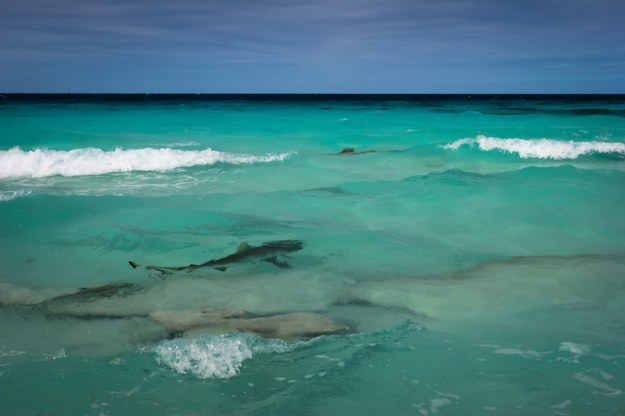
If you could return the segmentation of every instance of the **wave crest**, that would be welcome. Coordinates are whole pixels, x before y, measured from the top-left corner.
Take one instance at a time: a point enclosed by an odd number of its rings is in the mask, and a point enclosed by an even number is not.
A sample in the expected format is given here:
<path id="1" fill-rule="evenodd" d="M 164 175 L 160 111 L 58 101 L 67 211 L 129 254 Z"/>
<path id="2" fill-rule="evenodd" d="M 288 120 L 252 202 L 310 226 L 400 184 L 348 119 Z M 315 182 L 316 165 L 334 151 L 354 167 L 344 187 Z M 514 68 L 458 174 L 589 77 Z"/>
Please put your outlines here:
<path id="1" fill-rule="evenodd" d="M 223 336 L 207 337 L 193 340 L 177 339 L 161 343 L 156 349 L 157 361 L 168 366 L 179 373 L 185 374 L 190 373 L 201 379 L 214 378 L 228 378 L 237 374 L 244 360 L 252 358 L 252 352 L 243 338 L 234 336 L 222 335 Z"/>
<path id="2" fill-rule="evenodd" d="M 97 148 L 83 148 L 64 151 L 39 148 L 29 151 L 24 151 L 17 146 L 9 150 L 0 151 L 0 179 L 29 177 L 38 178 L 58 175 L 65 176 L 81 176 L 136 171 L 165 171 L 177 168 L 204 165 L 213 165 L 217 163 L 238 164 L 249 164 L 282 161 L 292 153 L 270 154 L 259 156 L 244 154 L 238 154 L 216 151 L 209 148 L 197 151 L 181 150 L 166 148 L 116 149 L 112 151 L 107 151 Z"/>
<path id="3" fill-rule="evenodd" d="M 516 153 L 522 158 L 528 158 L 551 159 L 559 160 L 566 159 L 576 159 L 581 156 L 596 153 L 613 153 L 625 155 L 625 143 L 592 141 L 588 142 L 562 141 L 547 139 L 519 139 L 517 138 L 505 139 L 480 135 L 475 138 L 469 138 L 461 139 L 442 147 L 448 150 L 456 150 L 463 146 L 476 146 L 483 151 L 492 151 L 497 150 L 507 153 Z"/>
<path id="4" fill-rule="evenodd" d="M 220 379 L 230 378 L 237 375 L 244 361 L 251 358 L 256 354 L 286 353 L 303 346 L 310 345 L 311 341 L 300 341 L 288 342 L 281 340 L 260 338 L 250 334 L 234 333 L 217 335 L 206 335 L 195 338 L 181 338 L 163 341 L 155 348 L 156 359 L 159 364 L 164 364 L 180 374 L 191 374 L 201 379 L 215 378 Z"/>

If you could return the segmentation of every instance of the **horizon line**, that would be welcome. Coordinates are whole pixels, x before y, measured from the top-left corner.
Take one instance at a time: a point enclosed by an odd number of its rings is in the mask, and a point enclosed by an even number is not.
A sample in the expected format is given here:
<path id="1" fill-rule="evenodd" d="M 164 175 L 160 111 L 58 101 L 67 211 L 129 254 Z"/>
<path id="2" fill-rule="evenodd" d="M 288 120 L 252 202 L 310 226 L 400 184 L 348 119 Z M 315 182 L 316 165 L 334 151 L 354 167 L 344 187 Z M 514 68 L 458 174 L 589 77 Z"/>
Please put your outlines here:
<path id="1" fill-rule="evenodd" d="M 0 91 L 0 97 L 11 95 L 60 95 L 64 96 L 79 95 L 187 95 L 191 96 L 196 95 L 205 96 L 209 95 L 220 96 L 267 96 L 271 95 L 278 96 L 370 96 L 471 96 L 493 96 L 498 95 L 507 96 L 564 96 L 618 96 L 625 95 L 625 92 L 616 92 L 612 93 L 598 92 L 530 92 L 523 93 L 509 92 L 477 92 L 473 93 L 451 92 L 438 93 L 388 92 L 296 92 L 4 92 Z"/>

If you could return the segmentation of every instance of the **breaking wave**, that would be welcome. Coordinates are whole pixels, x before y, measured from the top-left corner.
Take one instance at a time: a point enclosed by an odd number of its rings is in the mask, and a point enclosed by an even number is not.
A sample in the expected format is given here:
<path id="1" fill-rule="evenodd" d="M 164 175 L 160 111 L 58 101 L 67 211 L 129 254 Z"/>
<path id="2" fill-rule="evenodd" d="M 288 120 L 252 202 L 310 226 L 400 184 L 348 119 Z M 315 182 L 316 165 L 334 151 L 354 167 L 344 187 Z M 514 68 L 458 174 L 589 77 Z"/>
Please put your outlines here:
<path id="1" fill-rule="evenodd" d="M 282 161 L 292 153 L 269 154 L 257 156 L 253 155 L 221 152 L 209 149 L 195 151 L 164 148 L 118 149 L 107 151 L 97 148 L 84 148 L 65 151 L 40 148 L 29 151 L 24 151 L 17 146 L 9 150 L 0 151 L 0 179 L 11 178 L 39 178 L 59 175 L 64 176 L 81 176 L 136 171 L 165 171 L 177 168 L 204 165 L 213 165 L 218 163 L 235 164 L 249 164 Z"/>
<path id="2" fill-rule="evenodd" d="M 168 366 L 176 372 L 184 374 L 192 374 L 201 379 L 214 378 L 228 378 L 237 374 L 244 360 L 252 358 L 252 351 L 242 337 L 225 336 L 219 336 L 202 338 L 194 340 L 178 339 L 162 342 L 156 349 L 157 362 Z"/>
<path id="3" fill-rule="evenodd" d="M 592 141 L 588 142 L 562 141 L 547 139 L 519 139 L 517 138 L 505 139 L 480 135 L 475 138 L 469 138 L 461 139 L 442 147 L 448 150 L 456 150 L 463 146 L 477 146 L 482 151 L 492 151 L 497 150 L 507 153 L 516 153 L 522 158 L 532 158 L 562 160 L 563 159 L 576 159 L 581 156 L 596 153 L 625 155 L 625 143 Z"/>
<path id="4" fill-rule="evenodd" d="M 224 379 L 237 375 L 244 361 L 251 358 L 256 354 L 286 353 L 304 345 L 309 345 L 311 341 L 301 341 L 289 342 L 271 339 L 263 339 L 249 334 L 234 333 L 210 336 L 203 336 L 196 338 L 180 338 L 161 342 L 155 349 L 156 359 L 159 364 L 163 364 L 180 374 L 190 374 L 202 379 Z"/>

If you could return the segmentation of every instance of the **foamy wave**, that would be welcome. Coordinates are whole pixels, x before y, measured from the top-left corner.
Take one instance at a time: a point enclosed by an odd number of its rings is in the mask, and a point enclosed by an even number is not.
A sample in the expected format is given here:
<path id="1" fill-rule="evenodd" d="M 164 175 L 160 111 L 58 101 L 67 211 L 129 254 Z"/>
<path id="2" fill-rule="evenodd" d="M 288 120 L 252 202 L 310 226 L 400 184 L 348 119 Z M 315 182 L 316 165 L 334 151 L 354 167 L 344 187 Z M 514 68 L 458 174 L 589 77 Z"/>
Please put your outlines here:
<path id="1" fill-rule="evenodd" d="M 301 347 L 305 347 L 315 343 L 315 339 L 304 341 L 288 341 L 262 338 L 251 334 L 239 333 L 231 333 L 219 335 L 206 335 L 195 338 L 180 338 L 163 341 L 155 348 L 156 359 L 159 364 L 164 364 L 180 374 L 191 374 L 201 379 L 216 378 L 222 379 L 229 378 L 238 374 L 243 362 L 257 354 L 280 354 L 289 352 Z"/>
<path id="2" fill-rule="evenodd" d="M 31 151 L 23 151 L 18 146 L 6 151 L 0 151 L 0 178 L 16 178 L 31 177 L 38 178 L 58 175 L 67 176 L 97 175 L 120 172 L 139 171 L 165 171 L 177 168 L 220 163 L 237 164 L 247 164 L 282 161 L 292 153 L 270 154 L 259 156 L 228 153 L 216 151 L 209 148 L 199 151 L 189 151 L 165 148 L 122 149 L 118 148 L 113 151 L 106 151 L 96 148 L 87 148 L 64 151 L 44 149 L 39 148 Z"/>
<path id="3" fill-rule="evenodd" d="M 163 342 L 156 347 L 157 362 L 168 366 L 177 372 L 183 374 L 192 374 L 201 379 L 214 378 L 228 378 L 237 374 L 244 360 L 252 358 L 252 352 L 244 338 L 231 335 L 220 335 L 222 336 L 204 337 L 192 340 L 186 339 L 176 339 Z"/>
<path id="4" fill-rule="evenodd" d="M 556 160 L 567 159 L 575 159 L 583 155 L 595 153 L 613 153 L 625 155 L 625 143 L 611 142 L 599 142 L 595 141 L 589 142 L 562 141 L 547 139 L 517 139 L 519 138 L 505 139 L 480 135 L 475 138 L 464 138 L 443 146 L 444 149 L 452 150 L 456 150 L 463 146 L 478 146 L 481 151 L 492 151 L 497 150 L 509 153 L 516 153 L 522 158 L 556 159 Z"/>

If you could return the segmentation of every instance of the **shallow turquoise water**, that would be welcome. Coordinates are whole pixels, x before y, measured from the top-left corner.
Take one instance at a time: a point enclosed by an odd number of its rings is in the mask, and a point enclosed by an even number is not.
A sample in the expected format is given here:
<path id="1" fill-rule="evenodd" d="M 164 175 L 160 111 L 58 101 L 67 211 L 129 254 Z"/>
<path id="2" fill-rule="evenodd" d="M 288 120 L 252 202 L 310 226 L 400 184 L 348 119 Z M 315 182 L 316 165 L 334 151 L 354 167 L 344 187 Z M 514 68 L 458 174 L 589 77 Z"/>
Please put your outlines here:
<path id="1" fill-rule="evenodd" d="M 311 414 L 519 414 L 621 414 L 625 406 L 625 218 L 625 97 L 269 96 L 9 96 L 0 100 L 0 392 L 0 414 L 140 414 Z M 281 339 L 235 327 L 233 321 L 197 323 L 173 330 L 173 320 L 190 320 L 207 307 L 243 311 L 247 318 L 287 316 L 296 328 L 304 328 L 301 312 L 335 323 L 337 331 L 315 327 L 324 336 Z M 276 265 L 255 257 L 232 264 L 223 272 L 210 267 L 168 274 L 128 266 L 128 261 L 169 266 L 196 264 L 235 253 L 241 241 L 256 247 L 275 240 L 302 240 L 305 248 L 281 257 Z M 57 296 L 119 282 L 135 284 L 130 290 L 53 300 Z M 375 152 L 352 155 L 332 155 L 347 147 Z"/>

